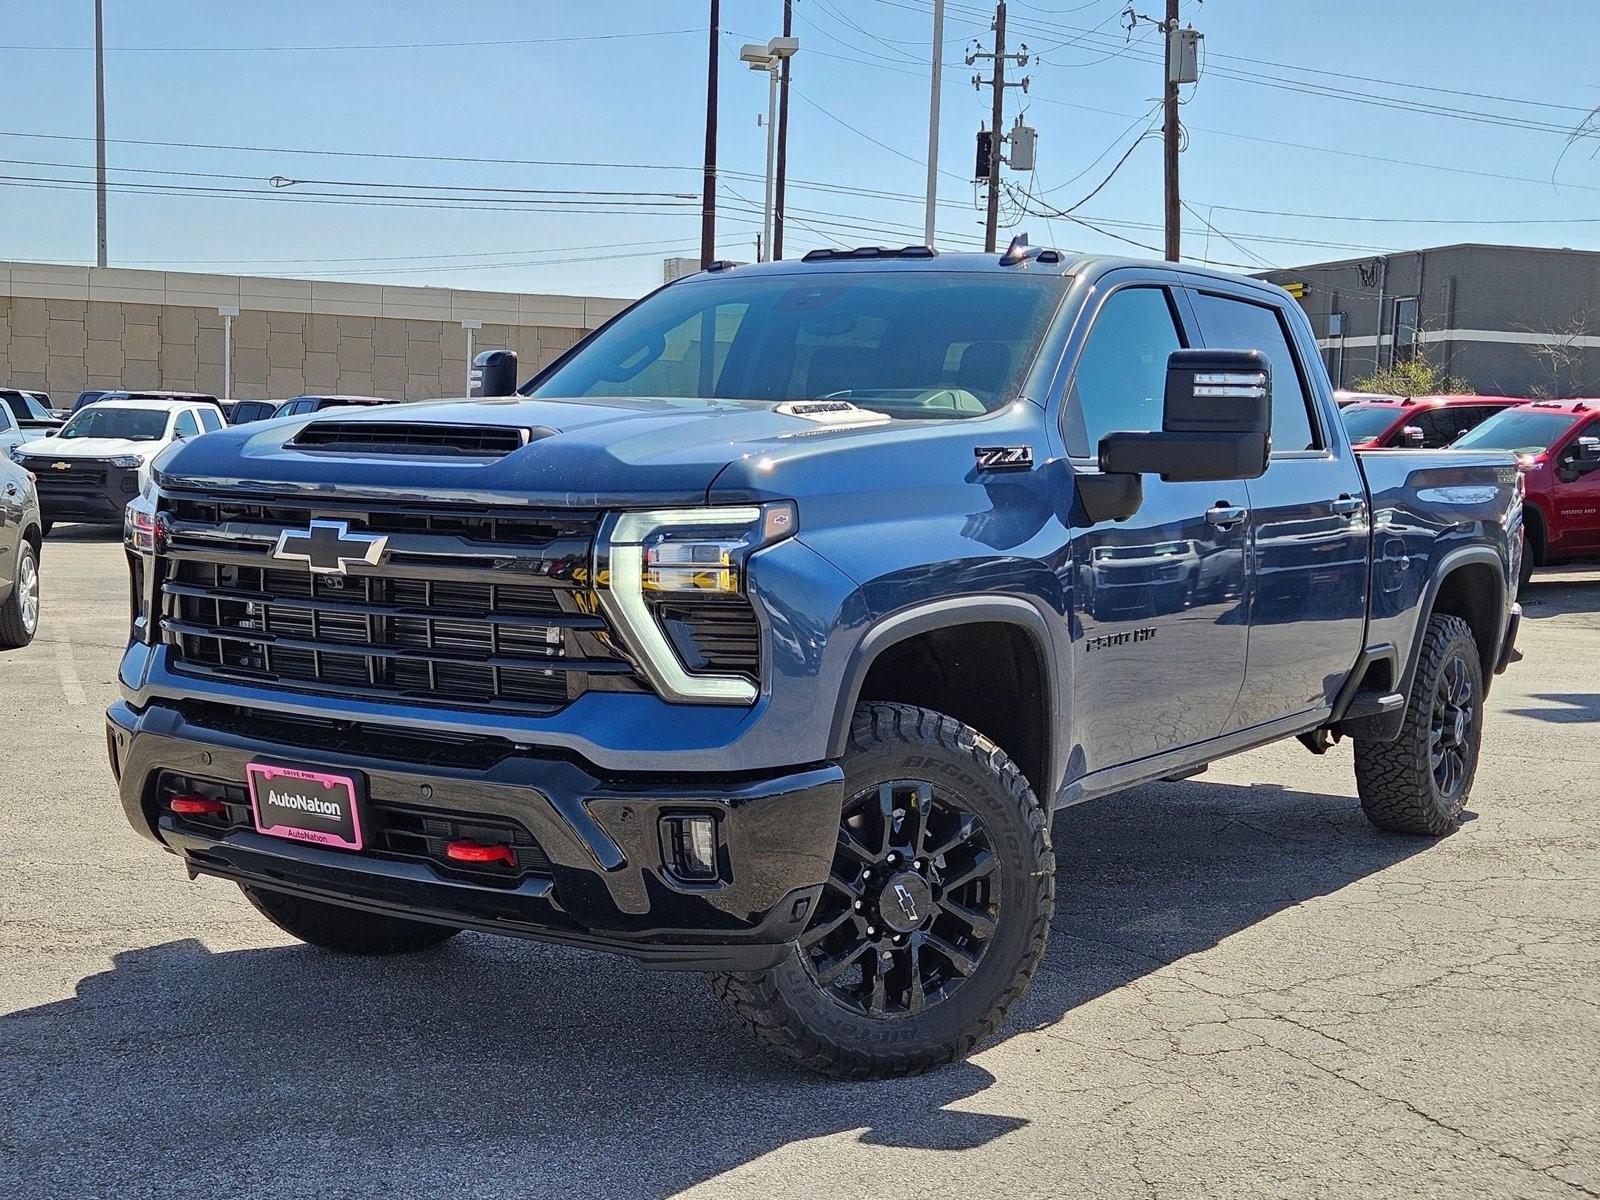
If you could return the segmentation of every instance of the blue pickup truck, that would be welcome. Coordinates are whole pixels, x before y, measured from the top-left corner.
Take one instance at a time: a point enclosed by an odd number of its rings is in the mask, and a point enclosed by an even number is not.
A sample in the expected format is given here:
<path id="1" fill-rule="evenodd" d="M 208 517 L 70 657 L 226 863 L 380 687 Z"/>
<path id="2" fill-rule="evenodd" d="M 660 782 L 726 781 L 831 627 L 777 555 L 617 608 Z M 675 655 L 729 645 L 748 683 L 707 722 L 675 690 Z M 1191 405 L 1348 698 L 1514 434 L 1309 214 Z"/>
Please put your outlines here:
<path id="1" fill-rule="evenodd" d="M 356 954 L 422 951 L 467 928 L 620 952 L 648 966 L 702 970 L 756 1035 L 809 1068 L 852 1077 L 913 1073 L 963 1056 L 996 1027 L 1038 968 L 1055 906 L 1050 813 L 1064 806 L 1200 771 L 1212 760 L 1293 736 L 1315 753 L 1352 738 L 1360 805 L 1381 829 L 1438 837 L 1456 827 L 1476 770 L 1487 687 L 1513 655 L 1522 501 L 1509 453 L 1353 454 L 1306 319 L 1276 286 L 1185 266 L 1074 256 L 1015 244 L 1002 257 L 869 248 L 752 267 L 719 265 L 646 296 L 510 395 L 263 421 L 173 447 L 126 518 L 133 629 L 108 727 L 109 754 L 129 821 L 199 873 L 236 881 L 267 919 L 304 942 Z"/>

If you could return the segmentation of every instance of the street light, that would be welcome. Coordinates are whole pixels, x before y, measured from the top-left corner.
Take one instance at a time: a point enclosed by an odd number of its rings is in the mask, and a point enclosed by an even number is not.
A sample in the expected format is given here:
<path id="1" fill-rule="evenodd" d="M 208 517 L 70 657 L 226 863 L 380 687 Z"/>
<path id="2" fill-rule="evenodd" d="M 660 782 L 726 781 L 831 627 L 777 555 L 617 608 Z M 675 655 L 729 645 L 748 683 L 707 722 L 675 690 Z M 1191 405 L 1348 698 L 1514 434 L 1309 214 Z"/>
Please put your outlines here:
<path id="1" fill-rule="evenodd" d="M 462 319 L 460 323 L 465 333 L 466 345 L 466 356 L 467 388 L 470 395 L 474 344 L 474 331 L 481 329 L 482 325 L 481 319 Z"/>
<path id="2" fill-rule="evenodd" d="M 773 233 L 775 160 L 775 118 L 780 71 L 783 61 L 795 55 L 799 48 L 799 39 L 794 37 L 774 37 L 765 44 L 747 44 L 742 47 L 739 57 L 754 71 L 766 71 L 769 75 L 769 105 L 767 117 L 767 136 L 765 190 L 763 217 L 762 247 L 759 259 L 764 262 L 771 258 Z"/>

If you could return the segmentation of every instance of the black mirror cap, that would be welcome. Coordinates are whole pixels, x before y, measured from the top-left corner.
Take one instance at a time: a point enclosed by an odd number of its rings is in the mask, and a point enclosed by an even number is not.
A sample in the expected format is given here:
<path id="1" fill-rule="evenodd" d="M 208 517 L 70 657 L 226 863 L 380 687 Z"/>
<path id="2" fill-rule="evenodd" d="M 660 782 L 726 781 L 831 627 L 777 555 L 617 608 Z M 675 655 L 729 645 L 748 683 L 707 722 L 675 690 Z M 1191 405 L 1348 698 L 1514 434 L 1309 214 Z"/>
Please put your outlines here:
<path id="1" fill-rule="evenodd" d="M 1162 430 L 1169 433 L 1254 433 L 1270 436 L 1272 402 L 1270 361 L 1261 352 L 1252 350 L 1185 349 L 1172 352 L 1167 361 Z"/>
<path id="2" fill-rule="evenodd" d="M 1099 444 L 1099 461 L 1102 472 L 1118 474 L 1155 474 L 1167 482 L 1199 482 L 1255 479 L 1265 474 L 1270 446 L 1266 432 L 1124 432 L 1108 433 Z"/>
<path id="3" fill-rule="evenodd" d="M 1575 443 L 1575 462 L 1585 464 L 1600 464 L 1600 437 L 1590 436 L 1580 436 Z"/>
<path id="4" fill-rule="evenodd" d="M 518 358 L 514 350 L 485 350 L 474 357 L 469 376 L 469 397 L 498 397 L 514 395 L 517 391 L 518 377 Z"/>

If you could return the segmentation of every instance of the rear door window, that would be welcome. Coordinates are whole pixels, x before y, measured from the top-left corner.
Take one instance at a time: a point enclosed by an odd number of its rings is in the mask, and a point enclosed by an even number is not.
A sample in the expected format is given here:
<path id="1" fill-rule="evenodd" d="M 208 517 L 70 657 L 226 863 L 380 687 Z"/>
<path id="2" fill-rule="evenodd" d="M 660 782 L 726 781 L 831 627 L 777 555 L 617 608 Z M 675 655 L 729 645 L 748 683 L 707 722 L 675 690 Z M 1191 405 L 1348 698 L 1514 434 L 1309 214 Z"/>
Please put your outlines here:
<path id="1" fill-rule="evenodd" d="M 207 431 L 213 431 L 220 430 L 224 424 L 221 412 L 208 406 L 204 406 L 196 410 L 201 426 Z"/>
<path id="2" fill-rule="evenodd" d="M 1282 314 L 1275 307 L 1209 292 L 1194 292 L 1193 297 L 1197 317 L 1208 348 L 1258 350 L 1268 358 L 1271 368 L 1273 400 L 1271 443 L 1273 451 L 1295 451 L 1321 449 L 1323 443 L 1312 415 L 1306 378 L 1294 352 Z"/>

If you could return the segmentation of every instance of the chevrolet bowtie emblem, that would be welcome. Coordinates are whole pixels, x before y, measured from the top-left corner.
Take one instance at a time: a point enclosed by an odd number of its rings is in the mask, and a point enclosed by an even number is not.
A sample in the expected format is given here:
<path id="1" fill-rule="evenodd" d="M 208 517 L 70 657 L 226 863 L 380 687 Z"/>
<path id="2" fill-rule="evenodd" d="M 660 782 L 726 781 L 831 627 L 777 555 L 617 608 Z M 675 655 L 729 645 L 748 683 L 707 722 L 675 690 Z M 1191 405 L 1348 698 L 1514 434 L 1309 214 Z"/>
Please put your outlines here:
<path id="1" fill-rule="evenodd" d="M 374 567 L 380 563 L 387 547 L 387 536 L 351 533 L 345 521 L 312 520 L 306 530 L 286 530 L 281 533 L 272 554 L 275 559 L 306 562 L 313 573 L 345 575 L 349 564 L 356 563 Z"/>
<path id="2" fill-rule="evenodd" d="M 71 464 L 67 462 L 56 462 L 52 465 L 52 469 L 59 471 L 71 470 Z"/>

